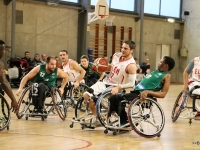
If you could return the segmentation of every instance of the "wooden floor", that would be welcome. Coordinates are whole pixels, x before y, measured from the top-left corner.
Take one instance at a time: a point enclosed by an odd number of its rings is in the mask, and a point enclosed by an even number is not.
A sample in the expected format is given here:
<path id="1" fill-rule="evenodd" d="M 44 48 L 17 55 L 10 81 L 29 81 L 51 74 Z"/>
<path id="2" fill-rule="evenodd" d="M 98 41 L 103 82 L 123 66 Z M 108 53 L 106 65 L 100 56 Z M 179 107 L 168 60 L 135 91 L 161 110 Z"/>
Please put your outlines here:
<path id="1" fill-rule="evenodd" d="M 178 119 L 176 123 L 172 123 L 171 118 L 171 113 L 174 102 L 176 98 L 182 87 L 182 85 L 171 85 L 169 92 L 165 99 L 159 99 L 158 101 L 164 109 L 166 120 L 165 126 L 161 134 L 161 137 L 151 138 L 149 139 L 141 137 L 133 131 L 128 133 L 120 134 L 113 136 L 111 132 L 107 134 L 104 134 L 104 127 L 99 127 L 93 130 L 91 129 L 86 129 L 82 130 L 79 124 L 74 124 L 74 128 L 70 128 L 69 126 L 71 123 L 71 119 L 74 115 L 74 112 L 72 108 L 69 111 L 67 119 L 63 121 L 57 116 L 48 117 L 48 119 L 44 121 L 38 118 L 31 118 L 27 121 L 23 118 L 18 120 L 14 114 L 12 114 L 11 122 L 10 126 L 10 130 L 5 130 L 0 133 L 0 149 L 5 150 L 77 150 L 81 149 L 96 150 L 151 150 L 181 150 L 200 149 L 200 128 L 200 121 L 193 120 L 192 125 L 188 124 L 189 120 L 183 119 Z"/>

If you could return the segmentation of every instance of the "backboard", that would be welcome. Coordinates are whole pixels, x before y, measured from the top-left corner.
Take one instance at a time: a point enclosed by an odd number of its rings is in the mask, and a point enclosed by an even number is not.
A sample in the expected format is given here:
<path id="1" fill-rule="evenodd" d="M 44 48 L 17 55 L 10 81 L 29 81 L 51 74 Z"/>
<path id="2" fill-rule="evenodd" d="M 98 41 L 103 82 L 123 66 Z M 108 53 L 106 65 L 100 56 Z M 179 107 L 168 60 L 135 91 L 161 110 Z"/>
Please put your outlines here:
<path id="1" fill-rule="evenodd" d="M 97 0 L 97 2 L 95 6 L 95 12 L 91 13 L 88 13 L 88 24 L 89 24 L 94 21 L 99 20 L 97 19 L 104 20 L 108 15 L 109 17 L 109 11 L 108 2 L 107 4 L 106 0 Z"/>

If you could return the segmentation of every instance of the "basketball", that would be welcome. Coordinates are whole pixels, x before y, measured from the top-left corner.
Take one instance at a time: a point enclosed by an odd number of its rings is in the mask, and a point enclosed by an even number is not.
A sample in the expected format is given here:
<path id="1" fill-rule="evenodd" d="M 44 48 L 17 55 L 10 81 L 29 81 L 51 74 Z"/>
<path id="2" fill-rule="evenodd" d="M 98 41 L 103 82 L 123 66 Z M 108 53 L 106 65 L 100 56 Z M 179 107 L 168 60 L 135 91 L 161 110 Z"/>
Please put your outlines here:
<path id="1" fill-rule="evenodd" d="M 104 58 L 98 58 L 94 60 L 93 64 L 92 69 L 97 72 L 105 72 L 107 70 L 108 66 L 108 61 Z"/>

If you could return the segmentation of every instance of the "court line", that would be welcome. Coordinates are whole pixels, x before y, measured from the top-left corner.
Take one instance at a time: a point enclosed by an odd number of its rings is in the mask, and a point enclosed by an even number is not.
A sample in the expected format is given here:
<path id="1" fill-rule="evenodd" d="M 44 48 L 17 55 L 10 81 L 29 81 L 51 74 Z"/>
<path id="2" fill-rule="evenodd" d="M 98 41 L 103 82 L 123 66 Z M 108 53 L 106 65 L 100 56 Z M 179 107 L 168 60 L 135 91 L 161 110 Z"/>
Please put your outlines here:
<path id="1" fill-rule="evenodd" d="M 58 137 L 72 139 L 79 140 L 87 143 L 87 145 L 83 147 L 70 149 L 71 150 L 77 150 L 87 148 L 93 145 L 92 144 L 92 143 L 86 140 L 74 138 L 62 136 L 54 135 L 49 135 L 35 134 L 28 134 L 14 133 L 10 133 L 8 134 L 13 134 L 26 135 L 30 135 L 43 136 L 54 137 Z"/>

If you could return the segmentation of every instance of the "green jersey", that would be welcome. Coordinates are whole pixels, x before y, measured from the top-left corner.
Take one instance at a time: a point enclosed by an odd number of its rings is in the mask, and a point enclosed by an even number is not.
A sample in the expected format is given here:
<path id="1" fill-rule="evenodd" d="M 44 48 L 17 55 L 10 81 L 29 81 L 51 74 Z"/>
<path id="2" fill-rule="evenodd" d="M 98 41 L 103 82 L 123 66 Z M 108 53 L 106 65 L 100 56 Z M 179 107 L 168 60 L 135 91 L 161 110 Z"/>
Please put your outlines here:
<path id="1" fill-rule="evenodd" d="M 89 68 L 84 68 L 81 63 L 80 66 L 86 71 L 85 76 L 89 77 L 90 78 L 94 78 L 99 79 L 101 74 L 92 70 L 91 68 L 93 64 L 94 63 L 89 62 L 88 67 Z"/>
<path id="2" fill-rule="evenodd" d="M 46 66 L 45 64 L 41 64 L 40 67 L 40 69 L 36 76 L 35 81 L 35 82 L 40 83 L 44 83 L 51 87 L 55 86 L 57 77 L 58 77 L 57 74 L 58 68 L 56 67 L 53 72 L 49 73 L 46 72 Z"/>
<path id="3" fill-rule="evenodd" d="M 135 87 L 134 91 L 142 91 L 146 90 L 159 91 L 163 88 L 163 85 L 162 80 L 165 75 L 170 74 L 167 72 L 162 72 L 158 70 L 156 70 L 152 72 L 148 75 Z"/>

